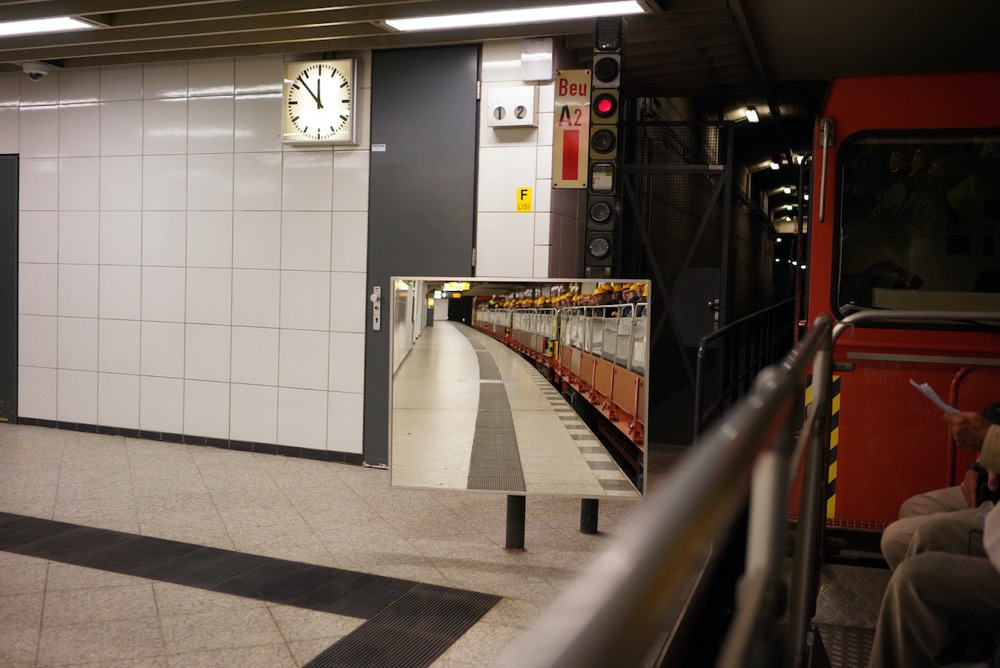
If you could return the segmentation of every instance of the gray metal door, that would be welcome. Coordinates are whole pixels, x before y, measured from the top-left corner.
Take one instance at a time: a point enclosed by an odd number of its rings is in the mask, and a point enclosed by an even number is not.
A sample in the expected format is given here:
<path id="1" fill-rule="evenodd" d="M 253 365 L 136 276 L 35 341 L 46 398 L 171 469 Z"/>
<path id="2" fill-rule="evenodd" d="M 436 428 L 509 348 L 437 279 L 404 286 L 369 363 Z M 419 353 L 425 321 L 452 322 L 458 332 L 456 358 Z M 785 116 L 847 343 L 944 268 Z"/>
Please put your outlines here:
<path id="1" fill-rule="evenodd" d="M 392 292 L 390 275 L 465 276 L 472 275 L 478 118 L 477 88 L 480 50 L 476 45 L 374 52 L 372 60 L 371 150 L 367 283 L 370 296 L 378 285 L 383 297 L 383 324 L 378 331 L 372 327 L 372 303 L 368 307 L 365 361 L 364 462 L 379 467 L 388 464 L 388 434 L 390 356 L 388 307 Z"/>
<path id="2" fill-rule="evenodd" d="M 0 159 L 0 422 L 15 422 L 17 414 L 17 361 L 18 327 L 17 307 L 18 291 L 18 155 L 2 155 Z"/>

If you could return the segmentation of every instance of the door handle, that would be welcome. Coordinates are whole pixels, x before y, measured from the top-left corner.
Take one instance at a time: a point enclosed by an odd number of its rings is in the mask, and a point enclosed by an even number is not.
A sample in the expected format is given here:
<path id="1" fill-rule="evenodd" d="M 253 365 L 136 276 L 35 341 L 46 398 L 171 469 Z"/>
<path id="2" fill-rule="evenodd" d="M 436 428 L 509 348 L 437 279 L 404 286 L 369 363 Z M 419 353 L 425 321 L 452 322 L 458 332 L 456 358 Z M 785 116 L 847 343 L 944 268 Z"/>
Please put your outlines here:
<path id="1" fill-rule="evenodd" d="M 381 327 L 381 286 L 375 285 L 369 298 L 372 303 L 372 327 L 373 331 L 380 331 Z"/>

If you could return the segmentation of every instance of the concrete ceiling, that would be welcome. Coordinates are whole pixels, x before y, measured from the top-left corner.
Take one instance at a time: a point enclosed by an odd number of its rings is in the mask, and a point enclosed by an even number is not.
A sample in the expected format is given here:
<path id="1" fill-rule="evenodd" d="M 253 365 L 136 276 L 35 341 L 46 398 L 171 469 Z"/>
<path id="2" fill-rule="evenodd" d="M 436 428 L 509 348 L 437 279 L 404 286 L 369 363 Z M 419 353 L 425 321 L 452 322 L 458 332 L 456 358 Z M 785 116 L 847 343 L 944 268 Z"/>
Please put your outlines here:
<path id="1" fill-rule="evenodd" d="M 1000 44 L 996 37 L 1000 6 L 995 0 L 690 0 L 646 0 L 653 12 L 627 18 L 624 94 L 695 98 L 706 111 L 723 116 L 750 103 L 765 111 L 756 140 L 780 150 L 808 146 L 813 120 L 829 78 L 840 75 L 1000 69 Z M 557 36 L 587 68 L 592 60 L 593 18 L 541 24 L 417 33 L 396 33 L 382 23 L 389 18 L 568 3 L 570 0 L 387 0 L 344 0 L 336 6 L 320 0 L 19 0 L 0 5 L 0 21 L 65 15 L 78 16 L 99 26 L 96 30 L 0 38 L 0 71 L 18 71 L 24 61 L 41 61 L 67 68 L 133 63 L 287 53 L 333 54 L 355 49 L 385 49 L 541 36 Z"/>

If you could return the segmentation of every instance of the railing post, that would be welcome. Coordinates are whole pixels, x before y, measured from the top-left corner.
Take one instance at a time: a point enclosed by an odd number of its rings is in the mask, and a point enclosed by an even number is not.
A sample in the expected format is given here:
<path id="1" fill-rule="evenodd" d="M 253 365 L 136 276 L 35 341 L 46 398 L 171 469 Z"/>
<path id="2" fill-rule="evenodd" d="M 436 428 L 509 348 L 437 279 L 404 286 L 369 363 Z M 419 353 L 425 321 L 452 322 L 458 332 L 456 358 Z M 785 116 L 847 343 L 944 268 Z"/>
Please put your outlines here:
<path id="1" fill-rule="evenodd" d="M 815 420 L 810 422 L 812 428 L 809 437 L 799 507 L 799 522 L 794 549 L 789 610 L 789 638 L 786 647 L 785 665 L 791 668 L 804 665 L 807 637 L 817 598 L 823 531 L 825 525 L 824 498 L 830 428 L 832 382 L 831 365 L 833 338 L 832 332 L 826 335 L 824 344 L 814 357 L 812 379 L 813 392 L 811 406 Z"/>

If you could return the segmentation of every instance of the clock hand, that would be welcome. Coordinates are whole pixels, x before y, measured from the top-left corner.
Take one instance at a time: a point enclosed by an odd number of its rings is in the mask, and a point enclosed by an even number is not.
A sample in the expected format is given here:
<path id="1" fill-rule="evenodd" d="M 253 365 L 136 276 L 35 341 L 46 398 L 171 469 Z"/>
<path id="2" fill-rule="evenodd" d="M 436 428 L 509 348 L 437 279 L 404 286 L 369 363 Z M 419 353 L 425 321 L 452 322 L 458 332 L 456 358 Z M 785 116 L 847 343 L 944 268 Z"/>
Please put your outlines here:
<path id="1" fill-rule="evenodd" d="M 317 79 L 317 85 L 316 100 L 318 105 L 318 109 L 324 109 L 321 99 L 321 83 L 322 79 Z"/>
<path id="2" fill-rule="evenodd" d="M 301 76 L 298 76 L 297 79 L 302 85 L 304 88 L 316 102 L 318 106 L 318 108 L 322 108 L 322 104 L 318 96 L 312 92 L 312 91 L 304 81 Z"/>

